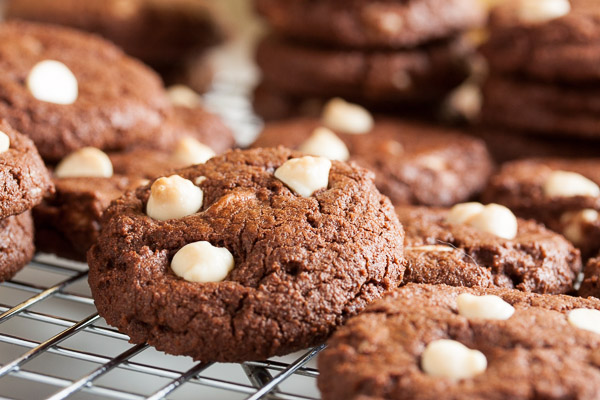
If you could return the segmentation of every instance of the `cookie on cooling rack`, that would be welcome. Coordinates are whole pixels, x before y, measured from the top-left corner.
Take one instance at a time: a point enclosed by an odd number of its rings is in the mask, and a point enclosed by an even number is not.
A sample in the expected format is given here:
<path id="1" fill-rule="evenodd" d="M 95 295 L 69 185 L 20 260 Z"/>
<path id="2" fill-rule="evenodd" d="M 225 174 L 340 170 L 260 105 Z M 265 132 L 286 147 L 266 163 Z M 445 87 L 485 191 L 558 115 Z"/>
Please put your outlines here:
<path id="1" fill-rule="evenodd" d="M 406 233 L 405 255 L 408 262 L 403 283 L 445 284 L 455 286 L 469 286 L 515 288 L 527 292 L 550 293 L 566 293 L 571 291 L 582 266 L 579 251 L 562 236 L 533 221 L 516 218 L 508 208 L 495 204 L 485 206 L 480 203 L 463 203 L 448 209 L 439 209 L 407 206 L 395 208 Z"/>
<path id="2" fill-rule="evenodd" d="M 360 165 L 375 172 L 377 187 L 396 204 L 413 204 L 439 206 L 448 206 L 471 198 L 483 189 L 492 170 L 492 160 L 483 142 L 456 130 L 415 122 L 390 119 L 375 119 L 363 108 L 335 98 L 325 106 L 322 118 L 308 118 L 268 123 L 252 147 L 270 147 L 280 145 L 329 158 L 355 161 Z"/>
<path id="3" fill-rule="evenodd" d="M 484 201 L 493 201 L 507 206 L 519 217 L 537 220 L 549 228 L 562 234 L 580 249 L 584 258 L 595 256 L 600 249 L 600 159 L 566 159 L 549 158 L 545 159 L 531 159 L 516 161 L 504 164 L 499 172 L 492 177 L 483 195 Z"/>
<path id="4" fill-rule="evenodd" d="M 35 251 L 34 244 L 34 230 L 32 217 L 30 210 L 23 213 L 5 218 L 0 220 L 0 247 L 2 250 L 0 257 L 0 282 L 10 279 L 32 259 Z"/>
<path id="5" fill-rule="evenodd" d="M 594 399 L 600 391 L 600 367 L 598 361 L 600 341 L 600 300 L 562 296 L 540 295 L 505 289 L 461 288 L 438 285 L 420 285 L 410 284 L 391 293 L 369 307 L 335 333 L 318 359 L 319 372 L 318 385 L 324 400 L 341 399 L 480 399 L 484 398 L 507 399 Z"/>
<path id="6" fill-rule="evenodd" d="M 376 190 L 371 172 L 342 162 L 303 155 L 284 148 L 230 152 L 158 180 L 113 202 L 105 213 L 99 240 L 88 253 L 90 269 L 89 281 L 96 306 L 106 321 L 128 335 L 134 343 L 146 342 L 167 353 L 186 355 L 205 361 L 237 361 L 261 359 L 284 354 L 323 342 L 339 325 L 401 281 L 404 269 L 402 228 L 388 199 Z"/>

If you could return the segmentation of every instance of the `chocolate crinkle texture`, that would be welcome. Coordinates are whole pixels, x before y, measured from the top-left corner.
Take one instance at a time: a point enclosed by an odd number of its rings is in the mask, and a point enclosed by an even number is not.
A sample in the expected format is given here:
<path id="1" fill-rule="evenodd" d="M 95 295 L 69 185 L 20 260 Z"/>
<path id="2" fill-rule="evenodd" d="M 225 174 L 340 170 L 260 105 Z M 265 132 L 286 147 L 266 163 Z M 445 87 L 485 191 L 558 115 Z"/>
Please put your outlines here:
<path id="1" fill-rule="evenodd" d="M 57 161 L 76 149 L 86 146 L 91 146 L 106 150 L 116 150 L 143 145 L 158 147 L 165 146 L 171 138 L 167 135 L 161 135 L 160 130 L 172 111 L 159 77 L 143 64 L 127 56 L 116 46 L 93 35 L 55 26 L 21 22 L 7 22 L 0 25 L 0 67 L 4 73 L 0 77 L 0 113 L 13 127 L 31 138 L 46 161 Z M 56 104 L 37 100 L 29 91 L 25 84 L 28 74 L 37 63 L 46 60 L 55 60 L 67 65 L 78 81 L 78 97 L 73 104 Z"/>
<path id="2" fill-rule="evenodd" d="M 449 210 L 430 208 L 405 206 L 396 208 L 400 220 L 406 232 L 406 256 L 408 263 L 404 278 L 405 283 L 447 284 L 453 286 L 472 286 L 513 288 L 528 292 L 557 294 L 570 292 L 582 267 L 579 251 L 568 241 L 560 235 L 531 220 L 518 219 L 518 230 L 515 239 L 505 239 L 477 229 L 465 224 L 450 224 L 445 221 Z"/>
<path id="3" fill-rule="evenodd" d="M 351 320 L 333 336 L 318 360 L 320 374 L 318 384 L 324 400 L 341 399 L 371 400 L 396 399 L 498 399 L 597 399 L 600 388 L 600 335 L 571 325 L 567 320 L 568 311 L 577 308 L 600 309 L 600 301 L 596 299 L 583 299 L 561 295 L 553 296 L 534 294 L 505 289 L 462 288 L 439 285 L 420 285 L 410 284 L 391 293 Z M 420 367 L 422 354 L 427 344 L 440 339 L 452 339 L 483 353 L 487 359 L 487 367 L 484 372 L 471 378 L 455 380 L 427 375 Z M 456 297 L 462 293 L 498 296 L 515 308 L 514 314 L 508 320 L 468 319 L 457 312 Z"/>
<path id="4" fill-rule="evenodd" d="M 10 279 L 33 258 L 35 250 L 33 242 L 34 230 L 32 217 L 30 210 L 23 213 L 9 217 L 0 220 L 0 247 L 2 250 L 0 254 L 0 282 Z"/>
<path id="5" fill-rule="evenodd" d="M 23 213 L 41 202 L 44 195 L 53 192 L 54 188 L 48 172 L 41 158 L 32 141 L 12 128 L 5 120 L 0 120 L 0 131 L 7 135 L 10 141 L 10 145 L 8 150 L 0 154 L 0 219 Z"/>
<path id="6" fill-rule="evenodd" d="M 134 343 L 146 342 L 167 353 L 187 355 L 205 361 L 237 361 L 261 359 L 284 354 L 323 342 L 347 318 L 360 312 L 370 302 L 401 282 L 404 270 L 403 247 L 403 230 L 388 199 L 376 190 L 371 173 L 354 165 L 333 161 L 327 187 L 306 198 L 298 196 L 274 176 L 274 171 L 286 161 L 302 155 L 283 148 L 227 152 L 202 164 L 178 171 L 178 175 L 197 183 L 204 192 L 204 205 L 198 213 L 179 219 L 157 221 L 146 215 L 145 210 L 150 193 L 150 185 L 129 193 L 113 203 L 105 213 L 102 230 L 98 241 L 87 254 L 90 267 L 89 281 L 98 311 L 109 323 L 128 335 Z M 207 241 L 232 253 L 236 265 L 223 282 L 211 283 L 192 283 L 176 276 L 169 266 L 175 253 L 185 245 L 197 241 Z"/>

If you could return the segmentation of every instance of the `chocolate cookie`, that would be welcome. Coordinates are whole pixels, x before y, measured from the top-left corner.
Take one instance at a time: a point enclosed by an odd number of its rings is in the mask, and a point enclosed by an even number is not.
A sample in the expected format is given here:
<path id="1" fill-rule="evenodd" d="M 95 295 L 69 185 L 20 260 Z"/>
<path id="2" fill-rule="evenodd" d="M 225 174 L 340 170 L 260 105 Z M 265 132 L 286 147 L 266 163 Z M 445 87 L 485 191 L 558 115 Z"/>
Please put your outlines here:
<path id="1" fill-rule="evenodd" d="M 22 22 L 8 22 L 0 25 L 0 66 L 4 72 L 0 78 L 0 90 L 3 94 L 3 100 L 0 104 L 0 113 L 15 129 L 32 138 L 45 161 L 56 161 L 78 148 L 91 146 L 107 150 L 116 150 L 142 145 L 161 147 L 170 143 L 172 138 L 159 132 L 171 112 L 170 107 L 159 77 L 140 63 L 128 57 L 115 46 L 95 36 L 60 27 Z"/>
<path id="2" fill-rule="evenodd" d="M 492 163 L 484 144 L 478 139 L 462 134 L 455 130 L 421 123 L 382 118 L 376 120 L 371 130 L 363 134 L 342 133 L 339 129 L 334 131 L 347 147 L 349 159 L 375 172 L 377 188 L 392 199 L 393 204 L 414 204 L 438 206 L 448 206 L 471 198 L 483 189 L 492 170 Z M 315 129 L 323 126 L 322 120 L 306 118 L 268 124 L 252 146 L 254 147 L 270 147 L 281 145 L 291 148 L 300 148 L 309 140 Z"/>
<path id="3" fill-rule="evenodd" d="M 429 103 L 439 100 L 445 94 L 462 82 L 468 74 L 468 58 L 472 49 L 460 40 L 438 43 L 418 48 L 399 51 L 367 51 L 336 49 L 308 46 L 273 36 L 269 36 L 260 43 L 257 52 L 257 62 L 262 71 L 264 82 L 292 95 L 301 96 L 331 97 L 338 96 L 359 102 L 397 102 L 401 101 Z"/>
<path id="4" fill-rule="evenodd" d="M 600 391 L 600 368 L 597 361 L 600 339 L 598 323 L 584 320 L 591 315 L 597 319 L 600 301 L 563 296 L 540 295 L 505 289 L 459 288 L 440 285 L 408 285 L 391 293 L 351 320 L 332 337 L 318 359 L 319 371 L 318 385 L 324 400 L 339 399 L 526 399 L 595 399 Z"/>
<path id="5" fill-rule="evenodd" d="M 580 248 L 584 259 L 596 255 L 600 249 L 600 219 L 598 215 L 600 208 L 600 159 L 531 159 L 512 162 L 503 165 L 500 171 L 490 179 L 489 185 L 482 197 L 484 201 L 500 203 L 507 206 L 518 216 L 537 220 L 553 230 L 562 234 Z"/>
<path id="6" fill-rule="evenodd" d="M 469 286 L 514 288 L 528 292 L 549 293 L 557 294 L 570 292 L 581 268 L 581 261 L 579 253 L 566 239 L 531 220 L 518 219 L 518 229 L 514 238 L 507 239 L 482 230 L 465 223 L 461 224 L 452 223 L 449 219 L 449 210 L 406 206 L 396 208 L 399 219 L 406 231 L 405 252 L 408 264 L 404 277 L 404 283 L 446 284 L 453 286 Z"/>
<path id="7" fill-rule="evenodd" d="M 484 22 L 485 14 L 480 2 L 476 0 L 420 0 L 398 1 L 376 1 L 354 0 L 341 2 L 336 0 L 255 0 L 256 7 L 278 33 L 298 39 L 334 45 L 365 48 L 400 48 L 413 47 L 435 40 L 453 36 L 457 33 L 480 25 Z"/>
<path id="8" fill-rule="evenodd" d="M 49 174 L 32 141 L 12 128 L 5 120 L 0 120 L 0 220 L 15 215 L 23 213 L 42 201 L 43 196 L 54 191 Z"/>
<path id="9" fill-rule="evenodd" d="M 482 115 L 483 120 L 490 125 L 532 132 L 538 135 L 563 136 L 599 139 L 600 135 L 600 104 L 595 86 L 581 86 L 553 85 L 503 76 L 492 75 L 483 86 L 484 100 Z"/>
<path id="10" fill-rule="evenodd" d="M 200 165 L 178 171 L 176 176 L 162 179 L 128 194 L 113 203 L 106 212 L 100 238 L 87 254 L 90 267 L 89 281 L 99 313 L 112 325 L 128 335 L 134 343 L 146 342 L 167 353 L 187 355 L 205 361 L 237 361 L 263 359 L 301 349 L 324 341 L 336 327 L 401 281 L 404 269 L 402 228 L 389 201 L 376 190 L 371 172 L 341 162 L 309 157 L 280 148 L 229 152 Z M 179 197 L 163 196 L 164 190 L 182 193 Z"/>
<path id="11" fill-rule="evenodd" d="M 600 37 L 600 6 L 596 0 L 569 0 L 571 10 L 564 15 L 539 22 L 521 21 L 518 17 L 519 11 L 510 6 L 498 7 L 492 15 L 489 31 L 489 38 L 481 50 L 487 58 L 492 69 L 501 73 L 509 73 L 549 82 L 586 83 L 600 80 L 600 70 L 598 66 L 600 51 L 598 44 Z M 562 5 L 555 5 L 555 9 Z"/>
<path id="12" fill-rule="evenodd" d="M 6 15 L 9 19 L 15 18 L 67 26 L 98 34 L 115 43 L 129 54 L 151 65 L 160 69 L 182 61 L 189 54 L 217 43 L 224 38 L 223 28 L 217 19 L 213 8 L 209 1 L 189 0 L 89 0 L 84 1 L 74 0 L 11 0 L 7 2 Z"/>
<path id="13" fill-rule="evenodd" d="M 593 296 L 600 299 L 600 254 L 599 257 L 589 259 L 585 267 L 584 274 L 584 279 L 578 292 L 578 296 L 586 297 Z"/>
<path id="14" fill-rule="evenodd" d="M 34 233 L 33 222 L 30 211 L 24 213 L 9 217 L 0 220 L 0 282 L 10 279 L 32 259 L 35 251 L 33 240 Z"/>

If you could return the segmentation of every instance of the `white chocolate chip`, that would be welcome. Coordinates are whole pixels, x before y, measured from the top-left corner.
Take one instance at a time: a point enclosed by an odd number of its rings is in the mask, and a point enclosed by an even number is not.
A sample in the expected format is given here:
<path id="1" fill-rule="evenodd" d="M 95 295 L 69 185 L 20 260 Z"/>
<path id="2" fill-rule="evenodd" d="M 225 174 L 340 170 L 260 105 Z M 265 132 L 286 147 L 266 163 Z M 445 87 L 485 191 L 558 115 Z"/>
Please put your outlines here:
<path id="1" fill-rule="evenodd" d="M 234 267 L 234 260 L 232 254 L 225 248 L 216 247 L 206 241 L 200 241 L 185 245 L 174 256 L 171 263 L 171 267 L 175 274 L 190 282 L 199 282 L 203 283 L 212 282 L 219 282 L 225 279 L 227 275 Z"/>
<path id="2" fill-rule="evenodd" d="M 430 376 L 448 378 L 454 380 L 466 379 L 474 377 L 484 372 L 487 367 L 487 360 L 484 354 L 477 350 L 472 350 L 460 343 L 453 340 L 444 339 L 434 341 L 428 344 L 422 355 L 421 366 L 425 373 Z"/>
<path id="3" fill-rule="evenodd" d="M 9 150 L 10 146 L 10 140 L 9 136 L 5 133 L 1 131 L 0 132 L 0 153 L 3 153 Z"/>
<path id="4" fill-rule="evenodd" d="M 322 121 L 325 126 L 333 130 L 349 134 L 365 134 L 372 130 L 374 123 L 372 115 L 363 107 L 355 104 L 349 103 L 340 98 L 334 98 L 325 105 L 322 116 Z"/>
<path id="5" fill-rule="evenodd" d="M 479 116 L 483 101 L 483 97 L 479 85 L 472 83 L 465 83 L 457 88 L 449 95 L 448 102 L 451 109 L 457 112 L 468 120 L 474 120 Z"/>
<path id="6" fill-rule="evenodd" d="M 200 95 L 190 88 L 184 85 L 174 85 L 167 88 L 167 95 L 171 103 L 176 106 L 180 106 L 190 108 L 200 107 L 201 103 L 201 99 Z"/>
<path id="7" fill-rule="evenodd" d="M 569 0 L 520 0 L 517 11 L 517 17 L 521 22 L 534 24 L 546 22 L 566 15 L 570 12 L 571 8 Z"/>
<path id="8" fill-rule="evenodd" d="M 514 307 L 498 296 L 492 295 L 477 296 L 467 293 L 459 294 L 456 300 L 459 314 L 467 318 L 477 318 L 489 320 L 508 320 L 514 313 Z"/>
<path id="9" fill-rule="evenodd" d="M 486 205 L 482 212 L 472 217 L 467 223 L 471 226 L 481 231 L 493 234 L 504 239 L 513 239 L 516 237 L 518 229 L 518 223 L 515 215 L 507 207 L 493 203 Z"/>
<path id="10" fill-rule="evenodd" d="M 109 157 L 105 153 L 98 149 L 93 147 L 85 147 L 72 153 L 63 159 L 57 166 L 53 174 L 58 178 L 77 177 L 111 177 L 113 174 L 113 167 Z"/>
<path id="11" fill-rule="evenodd" d="M 483 204 L 476 202 L 471 202 L 465 203 L 458 204 L 452 207 L 449 212 L 446 218 L 446 222 L 450 224 L 465 224 L 469 219 L 483 211 L 485 207 Z"/>
<path id="12" fill-rule="evenodd" d="M 543 190 L 546 196 L 551 197 L 593 196 L 594 197 L 600 196 L 600 187 L 595 183 L 582 175 L 577 173 L 557 170 L 550 172 L 543 185 Z"/>
<path id="13" fill-rule="evenodd" d="M 191 137 L 182 137 L 176 145 L 175 150 L 172 156 L 174 161 L 184 166 L 204 163 L 217 154 L 209 147 Z"/>
<path id="14" fill-rule="evenodd" d="M 562 215 L 560 221 L 564 225 L 562 233 L 569 240 L 576 245 L 580 245 L 584 243 L 586 239 L 584 229 L 584 225 L 592 224 L 599 220 L 600 214 L 595 209 L 586 209 L 578 211 L 572 212 L 567 212 Z"/>
<path id="15" fill-rule="evenodd" d="M 450 246 L 444 245 L 421 245 L 423 246 L 406 247 L 405 250 L 411 252 L 451 252 L 455 250 L 455 248 Z"/>
<path id="16" fill-rule="evenodd" d="M 203 203 L 203 191 L 189 180 L 183 178 L 177 175 L 159 178 L 152 184 L 150 196 L 148 200 L 146 212 L 151 218 L 162 221 L 170 219 L 176 219 L 191 215 L 199 211 Z"/>
<path id="17" fill-rule="evenodd" d="M 447 164 L 446 160 L 439 156 L 433 155 L 430 155 L 422 157 L 418 160 L 418 164 L 426 168 L 434 171 L 441 172 L 447 170 Z"/>
<path id="18" fill-rule="evenodd" d="M 600 311 L 595 309 L 578 308 L 570 311 L 567 318 L 569 323 L 577 328 L 589 331 L 600 334 Z"/>
<path id="19" fill-rule="evenodd" d="M 329 177 L 329 172 L 331 168 L 331 162 L 329 159 L 322 157 L 304 156 L 304 157 L 288 160 L 277 169 L 273 175 L 285 184 L 295 192 L 304 197 L 310 197 L 316 191 L 320 189 L 327 188 Z"/>
<path id="20" fill-rule="evenodd" d="M 68 67 L 59 61 L 49 60 L 45 60 L 36 64 L 30 71 L 26 81 L 27 87 L 31 94 L 38 100 L 52 103 L 65 105 L 74 103 L 78 96 L 78 83 L 75 76 Z"/>
<path id="21" fill-rule="evenodd" d="M 299 147 L 299 151 L 315 156 L 321 156 L 333 160 L 347 161 L 349 157 L 349 152 L 344 142 L 333 132 L 327 128 L 321 127 L 315 129 L 311 136 Z"/>
<path id="22" fill-rule="evenodd" d="M 204 176 L 200 176 L 198 177 L 194 180 L 194 183 L 199 186 L 200 185 L 205 181 L 208 179 Z"/>

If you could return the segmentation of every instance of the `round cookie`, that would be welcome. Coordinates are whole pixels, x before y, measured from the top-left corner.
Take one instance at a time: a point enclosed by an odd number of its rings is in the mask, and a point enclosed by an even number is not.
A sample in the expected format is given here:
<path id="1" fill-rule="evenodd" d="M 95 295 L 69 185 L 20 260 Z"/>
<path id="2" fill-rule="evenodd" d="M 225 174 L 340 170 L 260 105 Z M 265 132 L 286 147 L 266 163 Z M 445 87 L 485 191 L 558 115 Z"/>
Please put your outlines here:
<path id="1" fill-rule="evenodd" d="M 336 327 L 401 281 L 404 269 L 402 228 L 389 201 L 376 190 L 371 172 L 340 162 L 332 162 L 326 187 L 307 197 L 298 195 L 277 178 L 281 167 L 302 155 L 283 148 L 228 152 L 205 163 L 178 171 L 179 176 L 196 183 L 203 190 L 204 202 L 199 212 L 184 217 L 160 221 L 145 214 L 151 191 L 150 184 L 113 202 L 105 214 L 100 238 L 88 253 L 90 287 L 100 314 L 136 343 L 146 342 L 169 354 L 182 354 L 206 361 L 237 361 L 262 359 L 295 351 L 324 341 Z M 222 281 L 205 283 L 188 281 L 176 275 L 170 266 L 173 257 L 184 245 L 205 241 L 232 255 L 233 268 Z"/>
<path id="2" fill-rule="evenodd" d="M 220 42 L 224 37 L 223 29 L 216 18 L 215 11 L 209 1 L 189 0 L 46 0 L 9 0 L 6 6 L 6 17 L 67 26 L 81 30 L 99 34 L 122 48 L 129 54 L 157 68 L 164 68 L 182 61 L 189 54 Z"/>
<path id="3" fill-rule="evenodd" d="M 0 120 L 0 132 L 5 134 L 10 143 L 7 150 L 0 153 L 0 220 L 25 212 L 41 202 L 44 195 L 53 192 L 54 188 L 47 170 L 32 141 L 12 128 L 5 120 Z"/>
<path id="4" fill-rule="evenodd" d="M 600 334 L 585 329 L 572 310 L 585 308 L 596 314 L 600 308 L 600 301 L 563 296 L 540 295 L 505 289 L 459 288 L 442 285 L 415 285 L 411 284 L 392 292 L 350 321 L 333 335 L 318 360 L 319 371 L 318 384 L 323 400 L 342 399 L 420 399 L 425 400 L 448 399 L 594 399 L 600 391 L 600 368 L 597 361 Z M 470 315 L 471 308 L 459 308 L 458 298 L 464 299 L 464 293 L 476 296 L 493 295 L 501 298 L 501 314 L 489 309 L 479 318 Z M 455 345 L 451 354 L 433 345 L 439 340 L 451 340 Z M 464 373 L 463 379 L 448 377 L 447 372 L 451 374 Z M 472 351 L 462 349 L 459 343 Z"/>
<path id="5" fill-rule="evenodd" d="M 547 229 L 534 221 L 518 219 L 518 228 L 515 238 L 506 239 L 478 229 L 467 224 L 455 224 L 448 222 L 449 210 L 432 208 L 404 206 L 396 208 L 399 219 L 405 229 L 405 253 L 408 263 L 404 278 L 404 283 L 445 284 L 455 286 L 503 287 L 530 292 L 558 294 L 571 292 L 582 266 L 579 252 L 562 236 Z"/>
<path id="6" fill-rule="evenodd" d="M 399 48 L 414 47 L 428 42 L 453 36 L 462 31 L 481 25 L 485 18 L 485 13 L 479 0 L 419 0 L 397 1 L 376 1 L 354 0 L 347 1 L 329 0 L 289 0 L 285 1 L 271 0 L 255 0 L 256 8 L 276 31 L 283 35 L 302 40 L 340 46 L 367 48 Z"/>
<path id="7" fill-rule="evenodd" d="M 173 138 L 157 132 L 169 117 L 171 110 L 159 77 L 140 63 L 128 57 L 115 46 L 95 36 L 60 27 L 22 22 L 8 22 L 0 25 L 0 66 L 4 72 L 0 78 L 0 89 L 4 95 L 4 101 L 0 103 L 0 113 L 13 127 L 31 138 L 46 161 L 56 161 L 78 148 L 91 146 L 107 150 L 115 150 L 141 145 L 161 147 L 170 143 Z M 26 83 L 34 66 L 44 60 L 55 60 L 64 64 L 77 80 L 78 92 L 76 100 L 69 105 L 39 100 L 33 96 Z M 35 85 L 48 84 L 43 79 Z"/>
<path id="8" fill-rule="evenodd" d="M 525 76 L 540 81 L 577 83 L 596 82 L 600 79 L 600 70 L 597 65 L 600 54 L 600 6 L 596 0 L 569 0 L 571 11 L 564 16 L 537 23 L 521 22 L 515 15 L 517 11 L 506 2 L 506 6 L 498 7 L 492 14 L 489 31 L 489 38 L 482 47 L 482 51 L 488 60 L 491 68 L 501 73 L 508 73 Z"/>
<path id="9" fill-rule="evenodd" d="M 597 257 L 589 259 L 585 267 L 584 274 L 584 279 L 578 291 L 578 295 L 582 297 L 586 297 L 593 296 L 600 299 L 600 255 Z"/>
<path id="10" fill-rule="evenodd" d="M 518 216 L 539 221 L 551 229 L 562 234 L 580 248 L 584 259 L 596 255 L 600 249 L 600 219 L 597 214 L 600 210 L 600 192 L 594 186 L 600 185 L 600 159 L 549 159 L 532 159 L 516 161 L 504 164 L 498 173 L 492 177 L 482 197 L 485 202 L 495 202 L 507 206 Z M 581 175 L 592 182 L 581 183 L 581 178 L 568 177 L 558 183 L 559 187 L 549 185 L 559 171 L 572 172 Z M 586 190 L 573 192 L 573 188 L 582 188 Z M 556 190 L 565 190 L 562 194 Z"/>
<path id="11" fill-rule="evenodd" d="M 507 128 L 531 132 L 539 135 L 574 137 L 600 139 L 600 106 L 595 87 L 584 87 L 561 85 L 553 85 L 503 76 L 493 75 L 486 82 L 483 88 L 484 98 L 482 117 L 485 122 L 493 127 L 499 125 Z"/>
<path id="12" fill-rule="evenodd" d="M 409 49 L 401 51 L 367 51 L 336 49 L 308 46 L 268 35 L 259 45 L 257 52 L 257 62 L 263 73 L 263 81 L 291 95 L 302 96 L 331 97 L 338 96 L 361 102 L 392 102 L 407 101 L 421 103 L 430 103 L 438 100 L 467 77 L 469 68 L 467 59 L 473 51 L 464 41 L 458 40 L 433 44 L 415 49 Z"/>
<path id="13" fill-rule="evenodd" d="M 366 134 L 347 134 L 335 129 L 335 134 L 343 141 L 349 152 L 351 160 L 375 172 L 375 181 L 380 191 L 391 198 L 393 204 L 412 204 L 438 206 L 448 206 L 472 198 L 484 188 L 492 170 L 492 162 L 484 144 L 481 140 L 462 134 L 456 130 L 415 122 L 381 118 L 376 119 L 372 129 Z M 272 147 L 280 145 L 295 149 L 299 147 L 309 139 L 315 130 L 323 125 L 322 120 L 305 118 L 267 124 L 252 147 Z"/>
<path id="14" fill-rule="evenodd" d="M 33 242 L 34 230 L 32 217 L 30 211 L 24 213 L 8 217 L 0 220 L 0 282 L 10 279 L 32 259 L 35 251 Z"/>

